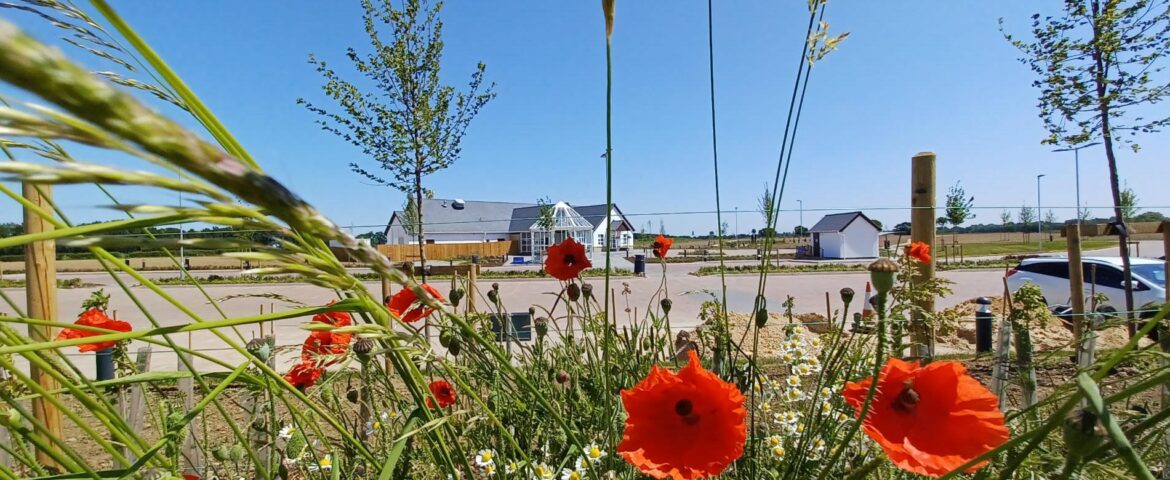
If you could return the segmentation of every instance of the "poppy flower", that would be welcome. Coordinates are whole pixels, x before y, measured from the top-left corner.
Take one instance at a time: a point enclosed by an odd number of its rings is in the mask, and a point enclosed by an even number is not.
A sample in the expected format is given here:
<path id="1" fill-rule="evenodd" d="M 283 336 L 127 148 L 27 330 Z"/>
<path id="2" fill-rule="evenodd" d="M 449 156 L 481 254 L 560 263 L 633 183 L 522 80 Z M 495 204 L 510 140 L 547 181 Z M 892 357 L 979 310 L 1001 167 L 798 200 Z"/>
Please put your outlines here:
<path id="1" fill-rule="evenodd" d="M 429 389 L 431 393 L 438 401 L 439 407 L 446 407 L 454 404 L 456 400 L 456 395 L 454 389 L 449 382 L 442 380 L 434 380 L 429 385 Z M 428 407 L 434 408 L 434 404 L 432 403 L 432 399 L 428 397 L 426 400 Z"/>
<path id="2" fill-rule="evenodd" d="M 132 326 L 128 322 L 110 319 L 100 308 L 91 308 L 82 313 L 74 325 L 99 328 L 120 332 L 128 332 L 132 330 Z M 107 334 L 105 333 L 91 330 L 70 328 L 63 328 L 57 336 L 56 340 L 83 338 Z M 83 352 L 99 351 L 115 346 L 116 341 L 81 344 L 78 351 Z"/>
<path id="3" fill-rule="evenodd" d="M 343 355 L 348 349 L 353 335 L 349 333 L 339 333 L 332 331 L 316 330 L 311 332 L 303 344 L 301 357 L 303 361 L 314 362 L 319 355 Z M 335 311 L 313 315 L 312 322 L 324 323 L 336 327 L 344 327 L 352 325 L 352 317 L 346 312 Z M 326 365 L 337 363 L 340 359 L 336 358 L 328 361 Z"/>
<path id="4" fill-rule="evenodd" d="M 652 245 L 654 255 L 658 258 L 666 258 L 667 253 L 673 244 L 673 240 L 663 235 L 659 234 Z"/>
<path id="5" fill-rule="evenodd" d="M 894 464 L 905 470 L 933 477 L 938 477 L 999 446 L 1010 437 L 995 395 L 968 374 L 962 364 L 955 362 L 934 362 L 924 367 L 917 363 L 890 358 L 882 368 L 870 410 L 863 422 L 863 430 L 879 444 Z M 859 416 L 873 378 L 868 378 L 860 382 L 848 382 L 843 389 L 844 399 L 856 409 Z M 967 470 L 967 474 L 984 466 L 984 462 Z"/>
<path id="6" fill-rule="evenodd" d="M 924 263 L 930 263 L 931 261 L 930 245 L 926 243 L 918 241 L 913 241 L 906 249 L 906 254 Z"/>
<path id="7" fill-rule="evenodd" d="M 652 367 L 650 374 L 633 388 L 620 392 L 627 415 L 626 427 L 617 451 L 626 461 L 646 474 L 659 479 L 670 477 L 677 480 L 687 480 L 718 475 L 729 465 L 742 455 L 746 439 L 744 396 L 734 384 L 726 382 L 701 366 L 697 354 L 692 349 L 689 353 L 689 364 L 676 374 L 657 366 Z"/>
<path id="8" fill-rule="evenodd" d="M 400 318 L 404 323 L 412 323 L 428 316 L 434 312 L 434 308 L 428 306 L 420 301 L 412 289 L 404 288 L 392 297 L 386 306 L 392 313 Z M 430 296 L 439 301 L 445 301 L 444 297 L 434 288 L 428 284 L 423 283 L 419 286 Z"/>
<path id="9" fill-rule="evenodd" d="M 549 247 L 544 266 L 547 273 L 557 279 L 565 281 L 575 278 L 584 270 L 592 267 L 591 261 L 587 258 L 584 246 L 571 238 L 567 238 L 563 242 Z"/>
<path id="10" fill-rule="evenodd" d="M 284 377 L 287 381 L 295 387 L 302 390 L 312 386 L 321 376 L 325 369 L 316 365 L 314 361 L 302 360 L 291 369 Z"/>

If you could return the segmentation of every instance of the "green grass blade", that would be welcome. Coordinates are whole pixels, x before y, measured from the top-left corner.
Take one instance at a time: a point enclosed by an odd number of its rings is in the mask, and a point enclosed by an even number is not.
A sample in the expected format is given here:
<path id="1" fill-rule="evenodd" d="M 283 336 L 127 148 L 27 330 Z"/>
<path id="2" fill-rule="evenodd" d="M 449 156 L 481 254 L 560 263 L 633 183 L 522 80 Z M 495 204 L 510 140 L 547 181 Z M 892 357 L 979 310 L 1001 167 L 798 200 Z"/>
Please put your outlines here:
<path id="1" fill-rule="evenodd" d="M 1078 387 L 1084 395 L 1090 410 L 1098 416 L 1099 420 L 1106 430 L 1121 456 L 1137 479 L 1156 480 L 1132 445 L 1120 426 L 1112 416 L 1101 394 L 1098 384 L 1085 373 L 1081 373 L 1077 377 L 1076 382 Z"/>

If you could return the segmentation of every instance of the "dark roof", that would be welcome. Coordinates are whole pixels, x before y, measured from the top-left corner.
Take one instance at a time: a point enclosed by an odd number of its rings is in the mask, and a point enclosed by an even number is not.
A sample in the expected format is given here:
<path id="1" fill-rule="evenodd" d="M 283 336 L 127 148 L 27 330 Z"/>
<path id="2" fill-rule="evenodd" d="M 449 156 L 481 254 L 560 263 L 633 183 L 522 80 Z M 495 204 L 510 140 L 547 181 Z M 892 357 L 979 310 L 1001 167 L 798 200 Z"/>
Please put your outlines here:
<path id="1" fill-rule="evenodd" d="M 510 228 L 515 211 L 519 209 L 533 207 L 533 204 L 483 201 L 464 201 L 462 210 L 453 208 L 454 200 L 448 199 L 423 199 L 422 215 L 426 233 L 503 233 L 517 231 Z M 391 219 L 403 215 L 401 211 L 395 211 Z"/>
<path id="2" fill-rule="evenodd" d="M 606 204 L 598 204 L 600 205 L 576 206 L 573 207 L 583 218 L 596 228 L 596 227 L 604 224 L 606 217 Z"/>
<path id="3" fill-rule="evenodd" d="M 858 218 L 862 218 L 880 231 L 879 227 L 860 211 L 850 212 L 836 214 L 826 215 L 811 228 L 810 232 L 840 232 L 846 229 L 852 222 Z"/>
<path id="4" fill-rule="evenodd" d="M 515 208 L 511 213 L 509 232 L 518 232 L 527 231 L 539 220 L 541 209 L 540 205 Z"/>

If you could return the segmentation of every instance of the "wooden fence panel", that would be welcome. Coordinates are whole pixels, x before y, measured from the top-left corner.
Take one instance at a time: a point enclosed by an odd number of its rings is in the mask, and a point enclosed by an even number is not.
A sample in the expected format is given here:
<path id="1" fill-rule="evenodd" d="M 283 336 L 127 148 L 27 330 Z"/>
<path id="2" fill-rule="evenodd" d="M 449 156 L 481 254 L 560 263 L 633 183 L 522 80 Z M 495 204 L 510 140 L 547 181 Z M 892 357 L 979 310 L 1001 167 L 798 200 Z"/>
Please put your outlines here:
<path id="1" fill-rule="evenodd" d="M 502 256 L 516 252 L 518 248 L 517 242 L 511 241 L 498 241 L 494 242 L 454 243 L 438 243 L 425 245 L 425 249 L 428 260 L 444 260 L 475 255 L 482 257 Z M 418 260 L 419 254 L 417 245 L 404 244 L 406 245 L 378 245 L 377 249 L 391 260 L 397 262 Z"/>

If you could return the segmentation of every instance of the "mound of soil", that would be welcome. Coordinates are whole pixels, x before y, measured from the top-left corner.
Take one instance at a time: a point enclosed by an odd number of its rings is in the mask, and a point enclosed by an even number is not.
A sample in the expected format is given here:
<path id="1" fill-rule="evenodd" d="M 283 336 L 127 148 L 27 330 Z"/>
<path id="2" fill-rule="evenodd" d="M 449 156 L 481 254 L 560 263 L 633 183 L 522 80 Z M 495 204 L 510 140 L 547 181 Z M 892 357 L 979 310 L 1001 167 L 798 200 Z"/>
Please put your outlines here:
<path id="1" fill-rule="evenodd" d="M 979 305 L 975 303 L 978 298 L 973 298 L 947 310 L 961 315 L 957 330 L 947 335 L 940 335 L 936 340 L 941 344 L 962 352 L 973 352 L 975 348 L 975 314 Z M 1073 348 L 1074 337 L 1071 330 L 1065 326 L 1061 319 L 1050 315 L 1041 325 L 1034 326 L 1031 332 L 1034 349 L 1038 351 L 1069 350 Z M 1114 325 L 1098 330 L 1097 348 L 1109 349 L 1122 347 L 1128 340 L 1128 335 L 1124 326 Z M 1003 297 L 991 297 L 992 303 L 991 308 L 995 319 L 992 325 L 993 345 L 998 336 L 999 320 L 1007 313 Z M 1141 345 L 1145 345 L 1148 340 L 1143 339 Z"/>

